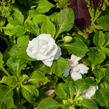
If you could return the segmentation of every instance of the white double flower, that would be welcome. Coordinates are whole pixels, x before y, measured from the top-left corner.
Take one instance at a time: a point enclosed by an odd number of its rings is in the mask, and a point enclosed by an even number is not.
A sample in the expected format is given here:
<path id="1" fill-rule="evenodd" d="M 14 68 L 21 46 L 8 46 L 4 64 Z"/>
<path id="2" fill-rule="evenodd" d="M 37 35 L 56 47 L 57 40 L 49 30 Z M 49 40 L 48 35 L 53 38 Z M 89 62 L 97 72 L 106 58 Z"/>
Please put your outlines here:
<path id="1" fill-rule="evenodd" d="M 70 71 L 71 76 L 73 80 L 77 80 L 82 78 L 82 74 L 86 74 L 88 72 L 89 68 L 85 65 L 80 63 L 79 65 L 79 60 L 81 60 L 81 57 L 78 57 L 72 54 L 71 57 L 72 58 L 68 60 L 69 66 L 69 67 L 64 73 L 65 78 L 66 77 L 70 74 L 68 72 Z"/>
<path id="2" fill-rule="evenodd" d="M 46 65 L 50 67 L 52 65 L 53 61 L 53 60 L 57 60 L 61 55 L 61 49 L 60 47 L 56 45 L 55 41 L 51 36 L 50 34 L 41 34 L 35 38 L 31 41 L 30 40 L 26 51 L 29 57 L 30 56 L 32 58 L 37 59 L 35 60 L 40 60 Z"/>

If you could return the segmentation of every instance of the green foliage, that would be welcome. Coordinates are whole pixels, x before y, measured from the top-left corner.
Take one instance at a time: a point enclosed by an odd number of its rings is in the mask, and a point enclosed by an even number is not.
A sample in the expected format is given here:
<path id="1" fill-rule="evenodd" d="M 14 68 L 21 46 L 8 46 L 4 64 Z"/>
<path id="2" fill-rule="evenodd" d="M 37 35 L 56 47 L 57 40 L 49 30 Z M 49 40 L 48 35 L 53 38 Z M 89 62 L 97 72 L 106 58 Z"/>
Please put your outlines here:
<path id="1" fill-rule="evenodd" d="M 62 105 L 55 101 L 55 100 L 51 98 L 47 98 L 43 100 L 42 100 L 38 106 L 38 109 L 44 109 L 42 108 L 49 109 L 59 109 L 57 108 L 62 107 Z"/>
<path id="2" fill-rule="evenodd" d="M 66 69 L 68 65 L 66 60 L 65 59 L 61 57 L 62 58 L 60 58 L 56 61 L 54 62 L 51 68 L 52 72 L 59 77 L 62 76 L 62 75 Z"/>
<path id="3" fill-rule="evenodd" d="M 109 31 L 108 26 L 109 28 L 109 23 L 108 18 L 109 20 L 109 15 L 104 15 L 106 16 L 102 16 L 97 19 L 98 25 L 97 24 L 97 29 L 102 29 L 106 31 Z"/>
<path id="4" fill-rule="evenodd" d="M 97 65 L 102 63 L 102 61 L 103 63 L 106 57 L 104 52 L 100 50 L 92 49 L 91 48 L 88 54 L 88 58 L 93 69 L 96 65 Z"/>
<path id="5" fill-rule="evenodd" d="M 79 38 L 75 37 L 76 38 L 73 38 L 72 42 L 67 44 L 67 43 L 62 44 L 62 47 L 66 49 L 67 49 L 70 54 L 73 53 L 71 54 L 75 54 L 75 55 L 80 57 L 85 55 L 88 51 L 88 48 L 86 44 Z"/>
<path id="6" fill-rule="evenodd" d="M 13 108 L 14 104 L 13 97 L 13 93 L 12 88 L 11 90 L 8 86 L 2 85 L 0 83 L 0 108 L 3 109 L 9 109 Z"/>
<path id="7" fill-rule="evenodd" d="M 50 9 L 54 7 L 55 6 L 48 1 L 49 0 L 39 0 L 38 3 L 37 11 L 41 13 L 45 13 L 49 11 Z"/>
<path id="8" fill-rule="evenodd" d="M 103 68 L 98 68 L 100 69 L 95 69 L 93 72 L 93 73 L 95 76 L 98 82 L 98 83 L 104 78 L 105 74 L 105 69 Z"/>
<path id="9" fill-rule="evenodd" d="M 94 6 L 90 6 L 90 1 L 86 0 L 89 11 L 91 18 L 91 26 L 85 30 L 81 31 L 77 28 L 74 21 L 78 21 L 75 16 L 77 16 L 69 6 L 69 0 L 15 0 L 1 0 L 0 3 L 0 109 L 100 109 L 104 108 L 108 109 L 109 107 L 109 52 L 109 4 L 107 0 L 104 0 L 103 4 L 100 10 L 97 8 L 95 12 Z M 56 46 L 60 47 L 62 55 L 56 60 L 53 60 L 53 63 L 51 67 L 46 66 L 41 60 L 31 59 L 27 54 L 27 48 L 30 40 L 34 39 L 41 34 L 50 34 L 54 40 Z M 71 60 L 71 55 L 73 54 L 82 59 L 78 61 L 77 64 L 85 64 L 89 69 L 87 74 L 83 74 L 81 79 L 74 81 L 71 76 L 71 71 L 74 67 L 71 67 L 71 65 L 76 63 L 77 59 Z M 83 97 L 84 93 L 92 94 L 85 90 L 92 86 L 97 86 L 98 88 L 93 97 L 86 99 Z M 41 45 L 37 47 L 39 51 L 42 52 L 40 48 L 44 49 L 45 45 L 41 41 Z M 65 78 L 62 74 L 69 69 L 66 73 L 70 74 Z M 76 64 L 75 66 L 75 72 L 79 72 L 78 67 L 76 70 Z M 81 1 L 78 0 L 78 3 L 74 5 L 79 5 Z M 81 68 L 80 70 L 83 70 L 82 74 L 86 70 Z M 30 51 L 34 54 L 31 46 Z M 50 50 L 55 52 L 51 46 Z M 48 61 L 51 58 L 47 57 Z M 47 47 L 47 52 L 49 49 Z M 49 52 L 47 55 L 51 53 Z M 83 35 L 84 37 L 80 36 Z"/>
<path id="10" fill-rule="evenodd" d="M 39 93 L 37 89 L 36 90 L 35 86 L 31 85 L 22 85 L 22 86 L 21 90 L 24 97 L 27 101 L 31 103 L 35 103 L 36 97 L 37 97 Z"/>
<path id="11" fill-rule="evenodd" d="M 93 100 L 88 99 L 84 99 L 81 103 L 82 107 L 83 105 L 82 109 L 98 109 L 97 105 L 96 104 Z"/>
<path id="12" fill-rule="evenodd" d="M 99 31 L 94 35 L 93 42 L 97 47 L 102 47 L 104 45 L 105 41 L 105 36 L 102 31 Z"/>
<path id="13" fill-rule="evenodd" d="M 95 96 L 96 98 L 97 104 L 98 102 L 100 106 L 106 106 L 107 108 L 109 101 L 109 89 L 101 89 L 97 91 Z"/>
<path id="14" fill-rule="evenodd" d="M 61 11 L 61 12 L 57 14 L 55 21 L 58 27 L 57 30 L 58 31 L 57 35 L 58 35 L 63 32 L 67 32 L 72 29 L 72 28 L 74 24 L 74 14 L 72 10 L 73 9 L 67 8 L 65 8 L 65 9 Z M 56 38 L 57 38 L 57 37 L 56 36 Z"/>

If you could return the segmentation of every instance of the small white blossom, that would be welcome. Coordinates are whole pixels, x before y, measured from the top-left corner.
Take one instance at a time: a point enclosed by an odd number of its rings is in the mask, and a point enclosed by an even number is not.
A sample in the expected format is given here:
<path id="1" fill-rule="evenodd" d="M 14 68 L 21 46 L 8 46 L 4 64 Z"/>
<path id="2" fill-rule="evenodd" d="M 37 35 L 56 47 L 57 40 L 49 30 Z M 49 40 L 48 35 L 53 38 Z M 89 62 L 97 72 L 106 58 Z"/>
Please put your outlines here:
<path id="1" fill-rule="evenodd" d="M 76 66 L 77 65 L 79 60 L 81 60 L 81 57 L 78 57 L 72 54 L 71 57 L 72 58 L 68 60 L 69 62 L 69 66 L 72 67 Z"/>
<path id="2" fill-rule="evenodd" d="M 71 69 L 70 74 L 71 72 L 71 76 L 73 80 L 77 80 L 82 78 L 82 74 L 86 74 L 88 72 L 89 68 L 83 64 L 79 64 L 75 66 Z"/>
<path id="3" fill-rule="evenodd" d="M 61 55 L 61 51 L 60 47 L 56 45 L 55 41 L 51 36 L 50 34 L 41 34 L 35 38 L 31 41 L 30 40 L 26 51 L 29 57 L 30 56 L 32 58 L 39 60 L 40 60 L 46 65 L 50 67 L 52 65 L 53 61 L 53 60 L 57 60 Z"/>
<path id="4" fill-rule="evenodd" d="M 91 86 L 81 94 L 82 97 L 86 99 L 90 99 L 93 95 L 94 97 L 95 92 L 98 90 L 98 86 Z"/>

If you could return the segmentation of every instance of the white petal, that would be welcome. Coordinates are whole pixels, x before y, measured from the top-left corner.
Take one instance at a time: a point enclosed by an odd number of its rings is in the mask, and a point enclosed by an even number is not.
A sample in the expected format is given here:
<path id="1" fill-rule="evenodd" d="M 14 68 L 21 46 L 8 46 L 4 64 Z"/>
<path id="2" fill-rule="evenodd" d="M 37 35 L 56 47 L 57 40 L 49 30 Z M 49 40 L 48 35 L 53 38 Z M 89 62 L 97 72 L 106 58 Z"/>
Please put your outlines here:
<path id="1" fill-rule="evenodd" d="M 71 73 L 71 78 L 74 80 L 82 79 L 82 75 L 80 73 L 72 72 Z"/>
<path id="2" fill-rule="evenodd" d="M 53 62 L 54 61 L 49 61 L 45 60 L 43 61 L 42 61 L 46 66 L 51 67 Z"/>
<path id="3" fill-rule="evenodd" d="M 86 74 L 88 72 L 89 68 L 83 64 L 79 64 L 77 65 L 72 68 L 72 72 L 74 72 L 82 74 Z"/>
<path id="4" fill-rule="evenodd" d="M 61 50 L 61 48 L 59 46 L 56 54 L 54 58 L 54 60 L 56 60 L 62 55 Z"/>
<path id="5" fill-rule="evenodd" d="M 70 71 L 70 67 L 69 67 L 64 71 L 63 75 L 64 77 L 68 77 Z"/>
<path id="6" fill-rule="evenodd" d="M 78 57 L 73 54 L 71 55 L 71 59 L 69 59 L 69 66 L 72 67 L 76 66 L 78 63 L 78 62 L 81 58 L 82 57 Z"/>
<path id="7" fill-rule="evenodd" d="M 71 60 L 76 61 L 82 60 L 81 59 L 81 57 L 78 57 L 73 54 L 71 56 Z"/>

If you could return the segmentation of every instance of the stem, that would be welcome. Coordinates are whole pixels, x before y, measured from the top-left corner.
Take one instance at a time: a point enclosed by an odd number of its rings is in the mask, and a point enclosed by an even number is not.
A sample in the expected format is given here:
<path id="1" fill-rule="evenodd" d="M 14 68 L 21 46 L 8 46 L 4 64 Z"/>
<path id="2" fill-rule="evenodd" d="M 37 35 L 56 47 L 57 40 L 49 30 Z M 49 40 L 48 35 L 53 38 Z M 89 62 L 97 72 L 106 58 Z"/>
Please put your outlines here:
<path id="1" fill-rule="evenodd" d="M 55 37 L 55 40 L 58 38 L 59 32 L 58 32 Z"/>
<path id="2" fill-rule="evenodd" d="M 3 72 L 8 76 L 10 76 L 10 75 L 4 67 L 0 67 Z"/>

